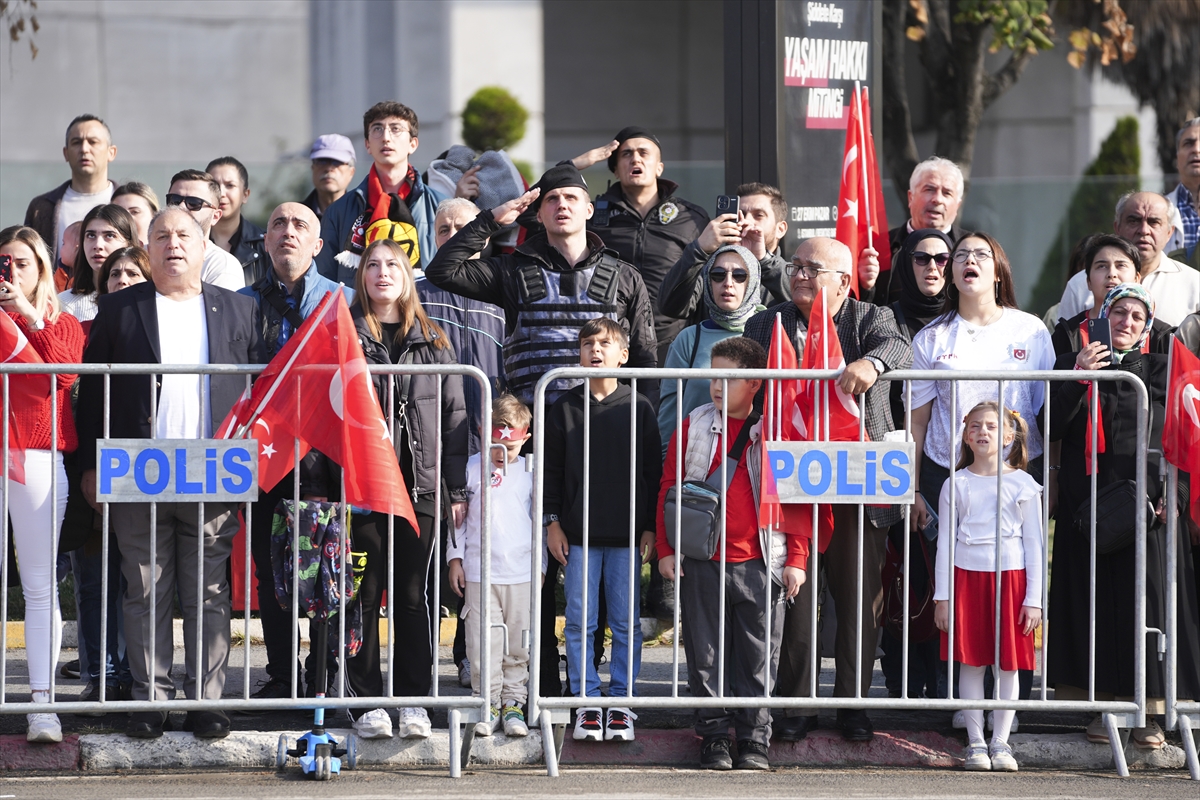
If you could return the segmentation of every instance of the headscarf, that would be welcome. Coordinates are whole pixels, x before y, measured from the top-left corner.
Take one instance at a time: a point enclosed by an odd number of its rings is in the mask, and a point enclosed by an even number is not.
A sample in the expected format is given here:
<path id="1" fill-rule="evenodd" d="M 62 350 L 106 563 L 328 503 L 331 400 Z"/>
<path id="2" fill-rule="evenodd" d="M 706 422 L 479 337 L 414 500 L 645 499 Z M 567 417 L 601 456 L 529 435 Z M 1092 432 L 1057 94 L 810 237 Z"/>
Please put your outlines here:
<path id="1" fill-rule="evenodd" d="M 912 256 L 920 242 L 932 238 L 938 238 L 946 244 L 948 252 L 953 252 L 953 242 L 948 235 L 937 229 L 926 228 L 913 231 L 908 235 L 893 261 L 892 272 L 900 287 L 899 303 L 905 318 L 905 323 L 913 333 L 924 327 L 941 314 L 946 294 L 946 286 L 950 282 L 949 274 L 941 291 L 935 296 L 926 296 L 920 289 L 914 270 Z"/>
<path id="2" fill-rule="evenodd" d="M 740 245 L 727 245 L 721 247 L 710 256 L 702 268 L 703 292 L 703 299 L 709 315 L 713 322 L 726 330 L 739 333 L 743 331 L 746 321 L 756 313 L 764 308 L 758 301 L 760 292 L 761 268 L 758 259 L 747 249 Z M 720 255 L 729 252 L 734 252 L 741 258 L 748 273 L 742 304 L 735 311 L 726 311 L 718 306 L 715 300 L 710 273 Z"/>
<path id="3" fill-rule="evenodd" d="M 1113 305 L 1119 300 L 1126 298 L 1133 298 L 1139 300 L 1145 305 L 1147 312 L 1146 324 L 1140 337 L 1129 350 L 1120 351 L 1119 355 L 1141 349 L 1150 337 L 1155 307 L 1154 299 L 1142 285 L 1133 283 L 1122 283 L 1110 289 L 1105 298 L 1100 314 L 1100 318 L 1107 318 Z"/>

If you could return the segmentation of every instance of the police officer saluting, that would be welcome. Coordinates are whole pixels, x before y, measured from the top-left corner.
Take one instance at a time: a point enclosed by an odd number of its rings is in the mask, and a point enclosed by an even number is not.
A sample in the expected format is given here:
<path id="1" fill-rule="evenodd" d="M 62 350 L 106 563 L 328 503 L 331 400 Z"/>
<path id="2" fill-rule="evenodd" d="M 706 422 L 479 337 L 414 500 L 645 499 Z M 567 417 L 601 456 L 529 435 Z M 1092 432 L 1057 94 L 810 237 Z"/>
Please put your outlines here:
<path id="1" fill-rule="evenodd" d="M 675 195 L 679 185 L 661 177 L 664 167 L 660 142 L 652 132 L 636 126 L 628 126 L 618 133 L 613 143 L 577 157 L 570 162 L 582 171 L 606 157 L 609 169 L 619 181 L 595 199 L 595 212 L 586 227 L 601 238 L 605 244 L 640 273 L 654 309 L 662 280 L 682 255 L 687 245 L 698 238 L 710 220 L 707 213 L 699 207 Z M 656 313 L 657 364 L 663 364 L 671 342 L 689 322 Z"/>
<path id="2" fill-rule="evenodd" d="M 594 210 L 584 178 L 573 164 L 565 163 L 549 169 L 530 191 L 491 210 L 485 210 L 439 249 L 425 270 L 426 279 L 439 288 L 482 302 L 499 304 L 505 311 L 504 365 L 510 391 L 532 407 L 537 380 L 551 368 L 578 365 L 578 331 L 587 320 L 603 315 L 620 323 L 630 338 L 629 367 L 655 367 L 656 345 L 651 304 L 641 275 L 585 227 Z M 474 259 L 487 240 L 531 208 L 544 228 L 510 254 Z M 557 381 L 547 393 L 547 405 L 580 381 Z M 638 387 L 657 404 L 657 381 Z"/>

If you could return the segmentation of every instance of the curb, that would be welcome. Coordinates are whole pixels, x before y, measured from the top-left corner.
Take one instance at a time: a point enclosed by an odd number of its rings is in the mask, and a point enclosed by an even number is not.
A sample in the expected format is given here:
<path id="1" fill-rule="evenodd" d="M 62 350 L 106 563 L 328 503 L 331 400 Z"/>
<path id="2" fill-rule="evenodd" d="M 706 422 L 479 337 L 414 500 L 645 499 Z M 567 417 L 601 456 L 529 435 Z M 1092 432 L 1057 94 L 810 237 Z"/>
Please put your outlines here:
<path id="1" fill-rule="evenodd" d="M 0 735 L 0 768 L 5 770 L 102 771 L 141 769 L 240 768 L 273 769 L 280 732 L 235 732 L 222 740 L 197 740 L 190 733 L 170 732 L 155 740 L 134 740 L 119 734 L 68 735 L 60 745 L 29 744 L 22 735 Z M 960 768 L 964 746 L 955 738 L 927 731 L 878 732 L 870 743 L 847 743 L 836 732 L 816 731 L 799 743 L 773 743 L 768 754 L 773 765 L 799 767 L 861 767 Z M 690 730 L 643 729 L 633 743 L 579 743 L 567 736 L 560 761 L 563 765 L 695 767 L 701 740 Z M 1113 770 L 1110 747 L 1088 742 L 1083 733 L 1047 735 L 1015 734 L 1009 740 L 1022 769 L 1073 770 Z M 357 740 L 358 764 L 363 767 L 447 766 L 449 762 L 449 733 L 442 728 L 427 739 Z M 542 737 L 537 729 L 527 737 L 475 737 L 470 761 L 477 766 L 511 767 L 543 764 Z M 1169 743 L 1158 751 L 1144 751 L 1129 747 L 1125 752 L 1130 769 L 1184 769 L 1184 752 Z M 339 739 L 353 734 L 349 729 L 329 729 Z M 300 730 L 286 732 L 292 746 Z"/>

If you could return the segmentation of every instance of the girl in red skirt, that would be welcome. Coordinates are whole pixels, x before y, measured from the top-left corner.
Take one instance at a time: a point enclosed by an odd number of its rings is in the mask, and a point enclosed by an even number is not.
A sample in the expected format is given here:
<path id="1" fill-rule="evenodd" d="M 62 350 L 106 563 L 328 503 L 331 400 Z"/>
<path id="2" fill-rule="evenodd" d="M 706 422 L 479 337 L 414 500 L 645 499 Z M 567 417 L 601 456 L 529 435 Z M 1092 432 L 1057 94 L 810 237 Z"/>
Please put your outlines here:
<path id="1" fill-rule="evenodd" d="M 941 632 L 941 658 L 948 660 L 948 633 L 953 622 L 953 660 L 960 663 L 959 691 L 963 699 L 984 699 L 984 672 L 989 665 L 996 669 L 995 699 L 1017 700 L 1019 691 L 1017 670 L 1035 667 L 1033 632 L 1041 623 L 1041 599 L 1044 571 L 1042 561 L 1041 488 L 1026 471 L 1028 427 L 1017 413 L 1005 409 L 1003 424 L 997 402 L 991 401 L 977 404 L 965 417 L 961 455 L 953 478 L 944 484 L 940 498 L 940 521 L 936 567 L 935 622 Z M 991 743 L 985 745 L 982 710 L 966 710 L 968 743 L 965 765 L 968 770 L 1016 771 L 1018 766 L 1007 741 L 1014 710 L 996 710 Z M 997 492 L 999 488 L 1001 597 L 999 632 L 996 627 Z M 952 544 L 954 551 L 953 618 L 950 613 L 950 564 Z M 1005 463 L 1001 466 L 1000 449 L 1010 449 Z M 999 665 L 995 663 L 997 635 L 1000 643 Z M 951 515 L 951 491 L 955 508 Z"/>

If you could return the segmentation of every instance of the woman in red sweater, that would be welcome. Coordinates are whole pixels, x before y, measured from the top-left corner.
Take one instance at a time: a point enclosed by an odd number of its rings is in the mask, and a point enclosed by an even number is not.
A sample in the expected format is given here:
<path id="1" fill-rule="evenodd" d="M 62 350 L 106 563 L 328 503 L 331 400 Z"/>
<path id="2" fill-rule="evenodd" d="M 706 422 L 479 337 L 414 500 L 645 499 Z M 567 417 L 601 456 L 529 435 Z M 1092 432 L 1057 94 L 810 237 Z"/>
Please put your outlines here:
<path id="1" fill-rule="evenodd" d="M 62 455 L 77 448 L 77 437 L 68 393 L 77 376 L 70 374 L 56 375 L 57 440 L 52 442 L 52 398 L 39 402 L 13 405 L 10 425 L 22 431 L 28 445 L 24 452 L 24 483 L 7 480 L 8 503 L 25 601 L 25 638 L 33 702 L 48 702 L 60 646 L 61 623 L 55 575 L 58 536 L 67 501 L 67 482 Z M 80 363 L 85 339 L 79 321 L 61 310 L 53 287 L 52 264 L 44 242 L 33 228 L 14 226 L 0 231 L 0 256 L 11 257 L 9 280 L 0 280 L 0 307 L 45 363 Z M 60 742 L 63 734 L 56 714 L 29 714 L 27 739 L 32 742 Z"/>

